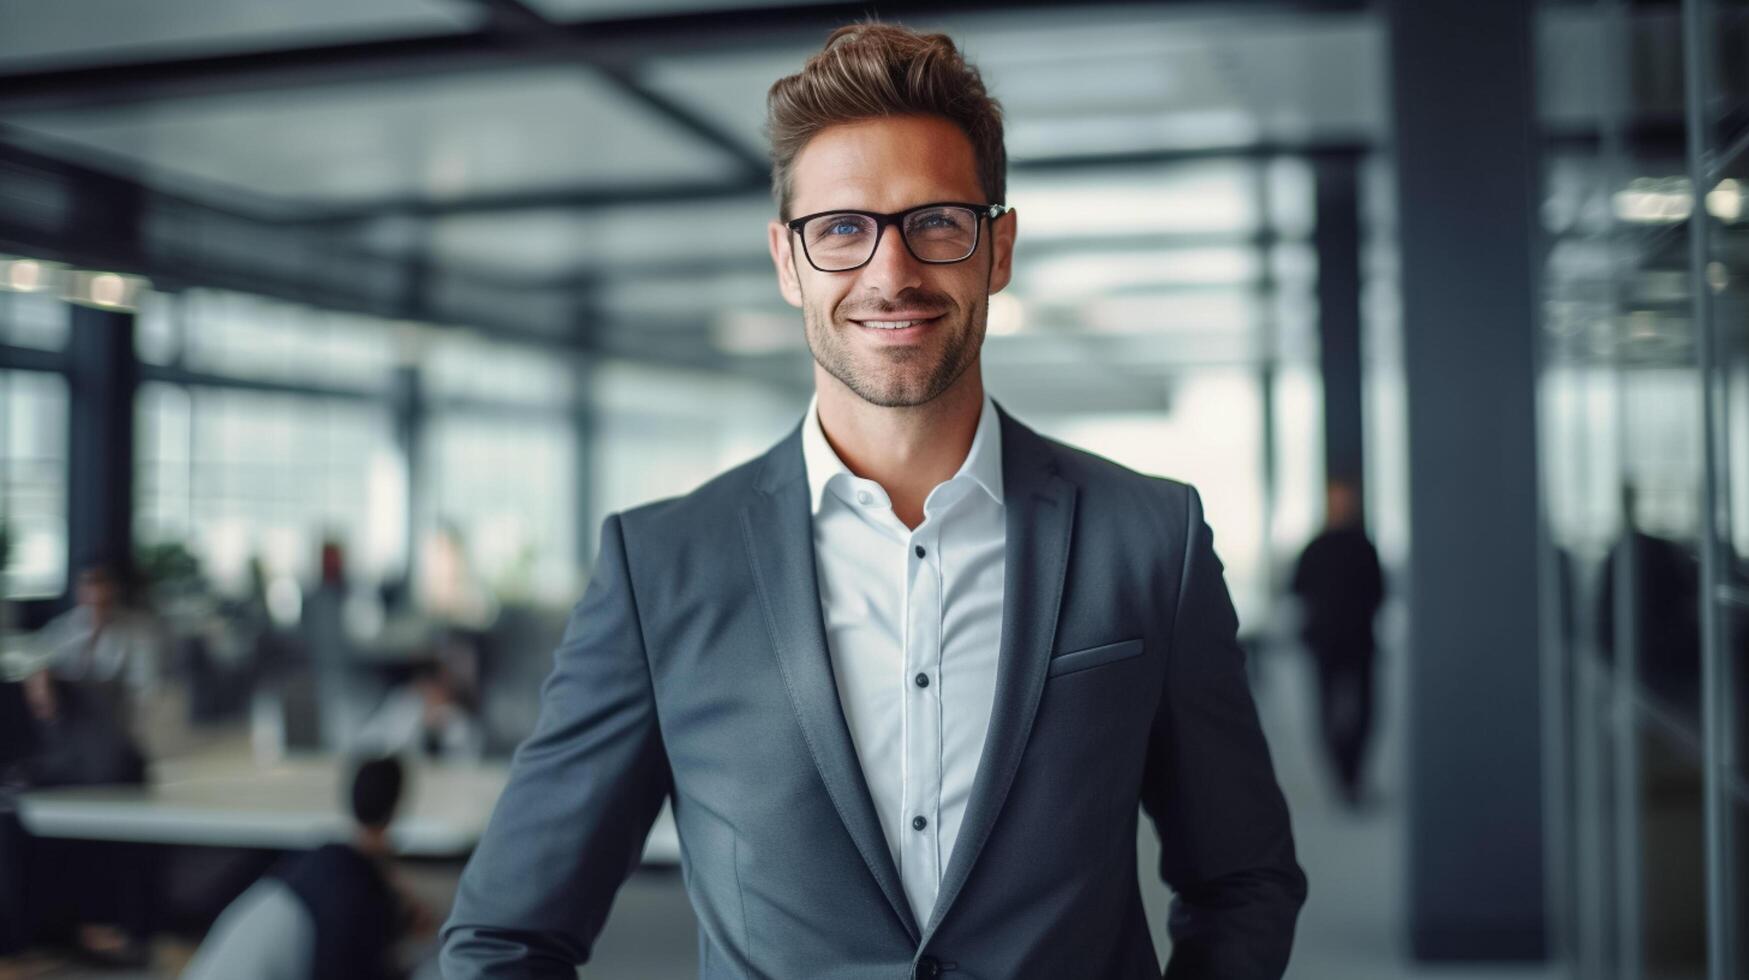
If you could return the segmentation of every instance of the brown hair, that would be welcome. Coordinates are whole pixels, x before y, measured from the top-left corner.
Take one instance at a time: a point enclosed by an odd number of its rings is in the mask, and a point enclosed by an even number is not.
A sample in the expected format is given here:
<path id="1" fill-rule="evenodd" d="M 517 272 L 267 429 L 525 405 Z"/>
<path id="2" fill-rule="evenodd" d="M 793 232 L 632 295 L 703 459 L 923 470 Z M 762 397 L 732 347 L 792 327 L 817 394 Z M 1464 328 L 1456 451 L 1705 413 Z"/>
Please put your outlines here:
<path id="1" fill-rule="evenodd" d="M 838 27 L 799 73 L 780 79 L 769 89 L 767 131 L 771 146 L 773 195 L 783 218 L 788 219 L 794 159 L 817 132 L 832 125 L 892 115 L 932 115 L 956 124 L 970 140 L 987 203 L 1004 203 L 1006 160 L 1000 104 L 987 93 L 978 70 L 966 63 L 950 38 L 943 34 L 922 34 L 897 25 L 869 22 Z"/>

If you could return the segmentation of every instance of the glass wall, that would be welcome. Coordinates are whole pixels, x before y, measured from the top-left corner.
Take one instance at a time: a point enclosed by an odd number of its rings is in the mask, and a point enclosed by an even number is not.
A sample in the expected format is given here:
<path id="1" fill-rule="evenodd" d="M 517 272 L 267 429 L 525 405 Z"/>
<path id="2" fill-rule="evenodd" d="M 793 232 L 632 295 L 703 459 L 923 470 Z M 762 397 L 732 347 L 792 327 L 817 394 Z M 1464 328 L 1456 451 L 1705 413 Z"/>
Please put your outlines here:
<path id="1" fill-rule="evenodd" d="M 1743 527 L 1749 479 L 1744 294 L 1749 273 L 1749 214 L 1745 214 L 1744 67 L 1749 51 L 1742 3 L 1685 2 L 1545 4 L 1541 17 L 1542 111 L 1546 140 L 1542 219 L 1548 237 L 1539 400 L 1548 567 L 1561 599 L 1547 632 L 1561 837 L 1558 922 L 1577 977 L 1729 979 L 1745 969 L 1740 834 L 1749 828 L 1749 806 L 1736 735 L 1749 702 L 1736 675 L 1746 648 Z"/>

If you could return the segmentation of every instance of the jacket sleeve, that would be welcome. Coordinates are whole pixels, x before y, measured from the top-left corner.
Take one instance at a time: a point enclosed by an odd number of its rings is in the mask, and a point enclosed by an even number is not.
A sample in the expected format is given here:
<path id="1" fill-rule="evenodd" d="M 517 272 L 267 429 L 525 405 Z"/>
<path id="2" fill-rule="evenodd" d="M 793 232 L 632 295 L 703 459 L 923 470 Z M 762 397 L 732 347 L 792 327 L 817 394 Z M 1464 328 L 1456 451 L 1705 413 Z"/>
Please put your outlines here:
<path id="1" fill-rule="evenodd" d="M 537 728 L 515 753 L 508 781 L 483 837 L 463 873 L 453 911 L 442 931 L 441 971 L 447 980 L 486 978 L 575 978 L 577 964 L 586 962 L 609 911 L 614 894 L 640 860 L 645 839 L 672 782 L 659 732 L 652 683 L 627 565 L 622 526 L 616 514 L 604 523 L 595 575 L 571 617 L 543 690 Z"/>
<path id="2" fill-rule="evenodd" d="M 1306 878 L 1297 863 L 1285 801 L 1278 787 L 1247 679 L 1244 653 L 1237 640 L 1237 619 L 1196 490 L 1187 488 L 1186 546 L 1162 696 L 1151 734 L 1142 801 L 1160 836 L 1160 874 L 1175 894 L 1167 926 L 1174 945 L 1165 973 L 1166 980 L 1277 980 L 1285 971 L 1298 912 L 1306 897 Z"/>

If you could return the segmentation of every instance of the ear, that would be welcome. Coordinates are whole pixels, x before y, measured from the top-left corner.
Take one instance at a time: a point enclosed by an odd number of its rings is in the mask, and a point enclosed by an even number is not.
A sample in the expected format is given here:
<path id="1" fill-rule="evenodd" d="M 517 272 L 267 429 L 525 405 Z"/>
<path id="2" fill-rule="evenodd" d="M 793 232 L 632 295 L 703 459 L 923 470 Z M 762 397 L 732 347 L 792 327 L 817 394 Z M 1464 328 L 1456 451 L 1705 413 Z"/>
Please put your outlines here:
<path id="1" fill-rule="evenodd" d="M 799 308 L 804 304 L 793 255 L 792 238 L 788 227 L 779 221 L 774 220 L 768 224 L 768 244 L 782 296 L 790 305 Z"/>
<path id="2" fill-rule="evenodd" d="M 999 292 L 1009 284 L 1012 274 L 1012 259 L 1017 230 L 1017 212 L 1011 210 L 991 221 L 993 256 L 988 291 L 992 294 Z"/>

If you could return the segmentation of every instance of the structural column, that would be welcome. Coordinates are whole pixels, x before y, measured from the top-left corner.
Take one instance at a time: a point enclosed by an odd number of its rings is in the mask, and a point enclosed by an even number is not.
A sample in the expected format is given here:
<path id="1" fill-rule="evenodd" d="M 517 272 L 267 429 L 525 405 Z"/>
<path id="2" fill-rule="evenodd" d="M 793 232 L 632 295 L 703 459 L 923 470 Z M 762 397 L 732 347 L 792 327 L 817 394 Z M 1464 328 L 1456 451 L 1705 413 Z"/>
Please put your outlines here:
<path id="1" fill-rule="evenodd" d="M 1408 918 L 1411 950 L 1421 959 L 1542 958 L 1546 948 L 1540 743 L 1535 412 L 1537 189 L 1533 5 L 1462 0 L 1395 0 L 1388 7 L 1390 86 L 1397 186 L 1410 492 L 1407 772 Z"/>
<path id="2" fill-rule="evenodd" d="M 393 441 L 405 468 L 405 511 L 403 532 L 405 545 L 402 579 L 410 591 L 414 588 L 420 545 L 418 534 L 425 504 L 425 467 L 423 435 L 427 409 L 419 367 L 412 365 L 402 365 L 395 368 L 390 376 L 388 395 Z"/>
<path id="3" fill-rule="evenodd" d="M 1324 402 L 1324 448 L 1326 480 L 1344 480 L 1359 489 L 1364 477 L 1364 436 L 1362 411 L 1361 288 L 1361 234 L 1356 155 L 1344 154 L 1319 157 L 1315 162 L 1315 247 L 1318 258 L 1317 296 L 1320 370 Z"/>
<path id="4" fill-rule="evenodd" d="M 134 347 L 136 318 L 132 312 L 72 305 L 68 351 L 70 388 L 68 516 L 69 588 L 81 568 L 97 560 L 117 564 L 124 573 L 131 559 L 134 470 L 134 398 L 138 383 L 138 365 Z"/>

